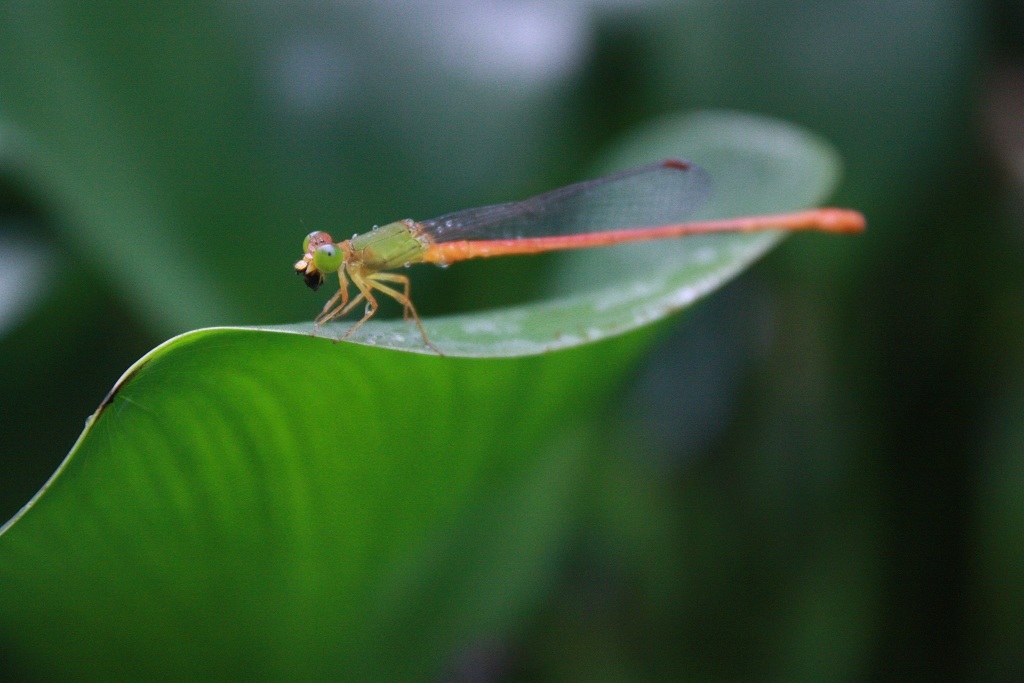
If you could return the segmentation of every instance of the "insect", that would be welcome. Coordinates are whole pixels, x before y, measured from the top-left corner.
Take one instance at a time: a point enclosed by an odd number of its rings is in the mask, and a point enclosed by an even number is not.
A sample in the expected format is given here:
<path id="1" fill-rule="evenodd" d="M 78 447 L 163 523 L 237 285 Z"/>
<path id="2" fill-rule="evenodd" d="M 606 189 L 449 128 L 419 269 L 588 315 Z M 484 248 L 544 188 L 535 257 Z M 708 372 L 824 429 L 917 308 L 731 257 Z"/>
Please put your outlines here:
<path id="1" fill-rule="evenodd" d="M 857 211 L 834 208 L 686 223 L 680 221 L 710 195 L 710 180 L 700 167 L 682 160 L 669 159 L 556 189 L 524 200 L 462 210 L 425 221 L 400 220 L 336 243 L 327 232 L 312 231 L 303 242 L 303 256 L 293 267 L 311 289 L 318 289 L 327 274 L 338 273 L 340 287 L 314 321 L 317 326 L 343 316 L 365 300 L 364 316 L 341 337 L 348 337 L 374 315 L 379 307 L 377 294 L 387 295 L 403 306 L 404 319 L 414 321 L 428 347 L 441 353 L 431 344 L 410 297 L 409 277 L 391 271 L 417 263 L 449 264 L 469 259 L 608 246 L 625 243 L 721 232 L 746 232 L 770 230 L 818 230 L 842 233 L 863 231 L 866 219 Z M 349 282 L 355 286 L 357 294 L 350 298 Z"/>

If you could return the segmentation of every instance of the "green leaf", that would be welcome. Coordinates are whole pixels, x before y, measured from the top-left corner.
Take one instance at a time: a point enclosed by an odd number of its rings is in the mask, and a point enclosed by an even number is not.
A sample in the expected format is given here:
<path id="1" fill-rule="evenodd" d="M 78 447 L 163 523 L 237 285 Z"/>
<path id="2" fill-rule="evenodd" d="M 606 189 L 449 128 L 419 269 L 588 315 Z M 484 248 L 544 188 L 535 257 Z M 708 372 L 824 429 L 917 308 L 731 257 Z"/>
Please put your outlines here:
<path id="1" fill-rule="evenodd" d="M 587 485 L 588 442 L 599 408 L 652 336 L 638 331 L 709 292 L 774 244 L 774 234 L 678 240 L 655 247 L 596 250 L 564 260 L 552 278 L 553 297 L 530 305 L 423 321 L 445 358 L 424 351 L 414 327 L 401 321 L 371 321 L 350 343 L 331 340 L 344 325 L 312 335 L 308 326 L 267 329 L 217 328 L 183 334 L 148 353 L 116 384 L 57 473 L 22 512 L 0 531 L 0 633 L 31 668 L 48 675 L 125 677 L 346 678 L 381 680 L 434 677 L 464 646 L 507 634 L 547 587 L 573 522 L 576 498 Z M 836 161 L 820 140 L 780 123 L 721 112 L 665 121 L 630 139 L 609 165 L 668 156 L 687 156 L 707 166 L 719 184 L 706 216 L 797 208 L 821 201 L 836 178 Z"/>
<path id="2" fill-rule="evenodd" d="M 426 322 L 431 341 L 446 355 L 479 356 L 520 356 L 567 348 L 635 330 L 687 306 L 729 280 L 780 240 L 779 233 L 704 236 L 583 251 L 564 257 L 552 275 L 547 299 L 532 304 L 464 315 L 435 318 Z M 716 218 L 787 211 L 812 206 L 826 199 L 838 179 L 839 159 L 822 139 L 782 122 L 734 112 L 704 112 L 667 118 L 638 131 L 601 165 L 607 171 L 638 165 L 661 157 L 680 156 L 702 165 L 714 179 L 714 194 L 694 218 Z M 383 347 L 430 353 L 411 323 L 372 320 L 351 336 L 351 341 Z M 339 339 L 353 325 L 352 321 L 340 321 L 315 331 L 312 324 L 280 327 Z"/>

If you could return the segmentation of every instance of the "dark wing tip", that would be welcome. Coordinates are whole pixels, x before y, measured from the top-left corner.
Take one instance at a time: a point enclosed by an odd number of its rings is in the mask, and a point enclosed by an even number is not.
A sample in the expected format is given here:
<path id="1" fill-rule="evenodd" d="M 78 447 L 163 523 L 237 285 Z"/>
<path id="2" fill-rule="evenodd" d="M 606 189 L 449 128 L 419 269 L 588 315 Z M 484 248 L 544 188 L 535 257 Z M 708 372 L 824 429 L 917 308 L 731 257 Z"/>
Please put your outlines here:
<path id="1" fill-rule="evenodd" d="M 662 166 L 666 168 L 673 168 L 681 170 L 689 170 L 693 167 L 691 163 L 680 159 L 667 159 L 662 162 Z"/>

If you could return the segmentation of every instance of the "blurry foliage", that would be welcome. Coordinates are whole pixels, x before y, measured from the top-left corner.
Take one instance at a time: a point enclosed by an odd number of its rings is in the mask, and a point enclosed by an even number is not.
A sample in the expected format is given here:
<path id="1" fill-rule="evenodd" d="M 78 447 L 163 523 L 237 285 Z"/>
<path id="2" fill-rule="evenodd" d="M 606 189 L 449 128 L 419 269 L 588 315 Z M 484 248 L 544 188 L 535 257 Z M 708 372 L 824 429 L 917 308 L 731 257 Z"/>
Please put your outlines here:
<path id="1" fill-rule="evenodd" d="M 371 224 L 521 196 L 587 175 L 609 144 L 655 117 L 703 107 L 743 109 L 785 118 L 829 137 L 848 164 L 838 202 L 869 215 L 870 233 L 859 241 L 791 240 L 750 275 L 706 303 L 665 340 L 607 414 L 593 472 L 582 490 L 586 513 L 569 547 L 561 586 L 504 642 L 469 643 L 453 661 L 453 675 L 590 680 L 690 678 L 902 678 L 909 674 L 995 680 L 1020 678 L 1024 579 L 1021 445 L 1024 182 L 1019 111 L 1024 55 L 1020 3 L 940 2 L 891 3 L 523 2 L 366 3 L 151 5 L 11 0 L 0 5 L 0 427 L 3 436 L 0 505 L 12 515 L 55 467 L 121 370 L 169 334 L 206 324 L 269 324 L 310 318 L 319 306 L 288 272 L 303 234 L 314 228 L 357 233 Z M 417 304 L 429 314 L 528 300 L 538 265 L 512 260 L 416 275 Z"/>

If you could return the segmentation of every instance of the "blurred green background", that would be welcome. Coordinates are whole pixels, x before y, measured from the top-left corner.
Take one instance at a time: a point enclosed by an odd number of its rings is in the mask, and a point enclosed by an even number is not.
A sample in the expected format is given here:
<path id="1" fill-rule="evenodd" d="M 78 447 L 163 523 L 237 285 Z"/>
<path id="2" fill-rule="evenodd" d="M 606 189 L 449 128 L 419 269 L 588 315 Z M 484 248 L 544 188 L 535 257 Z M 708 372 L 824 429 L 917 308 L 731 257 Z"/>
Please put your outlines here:
<path id="1" fill-rule="evenodd" d="M 796 238 L 682 320 L 610 406 L 585 503 L 585 521 L 564 554 L 560 586 L 509 641 L 470 643 L 452 658 L 451 677 L 468 680 L 901 679 L 909 675 L 998 681 L 1024 678 L 1024 313 L 1024 4 L 1011 2 L 773 3 L 446 0 L 438 3 L 86 3 L 7 0 L 0 9 L 0 517 L 8 519 L 53 472 L 110 386 L 135 359 L 172 334 L 205 325 L 282 323 L 311 319 L 321 304 L 289 272 L 304 234 L 315 228 L 348 234 L 378 223 L 523 196 L 590 175 L 610 144 L 658 117 L 704 108 L 735 108 L 787 119 L 829 137 L 846 160 L 845 182 L 835 201 L 868 214 L 870 233 L 858 239 Z M 416 271 L 416 302 L 424 316 L 528 300 L 538 290 L 531 263 L 494 262 Z M 20 667 L 0 643 L 0 666 Z"/>

